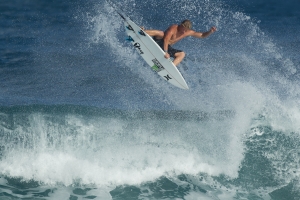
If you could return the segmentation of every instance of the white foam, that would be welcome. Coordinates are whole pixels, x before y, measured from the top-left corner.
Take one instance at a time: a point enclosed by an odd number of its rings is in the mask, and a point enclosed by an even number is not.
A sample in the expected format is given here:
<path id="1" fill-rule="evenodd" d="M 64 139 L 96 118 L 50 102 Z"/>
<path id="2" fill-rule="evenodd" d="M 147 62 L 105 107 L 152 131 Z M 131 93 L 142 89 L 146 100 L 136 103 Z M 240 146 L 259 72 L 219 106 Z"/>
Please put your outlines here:
<path id="1" fill-rule="evenodd" d="M 184 197 L 184 199 L 189 200 L 215 200 L 218 198 L 214 197 L 209 197 L 209 196 L 204 194 L 200 192 L 190 192 L 189 194 Z"/>
<path id="2" fill-rule="evenodd" d="M 38 114 L 31 117 L 30 137 L 24 139 L 24 144 L 33 142 L 31 146 L 15 145 L 12 149 L 7 151 L 0 165 L 0 173 L 14 177 L 21 177 L 25 180 L 35 180 L 50 185 L 54 185 L 58 183 L 68 186 L 78 181 L 82 184 L 93 184 L 101 186 L 128 184 L 139 184 L 146 181 L 151 181 L 163 175 L 170 173 L 179 174 L 183 173 L 192 174 L 203 172 L 213 175 L 226 174 L 230 176 L 236 176 L 240 160 L 241 152 L 235 153 L 236 149 L 241 148 L 226 134 L 222 134 L 206 131 L 213 131 L 214 124 L 199 124 L 192 122 L 177 123 L 169 120 L 163 122 L 155 120 L 128 121 L 119 119 L 101 118 L 82 119 L 75 116 L 68 116 L 64 125 L 48 122 L 46 116 Z M 24 132 L 19 135 L 25 136 L 30 134 Z M 211 138 L 208 134 L 214 135 Z"/>

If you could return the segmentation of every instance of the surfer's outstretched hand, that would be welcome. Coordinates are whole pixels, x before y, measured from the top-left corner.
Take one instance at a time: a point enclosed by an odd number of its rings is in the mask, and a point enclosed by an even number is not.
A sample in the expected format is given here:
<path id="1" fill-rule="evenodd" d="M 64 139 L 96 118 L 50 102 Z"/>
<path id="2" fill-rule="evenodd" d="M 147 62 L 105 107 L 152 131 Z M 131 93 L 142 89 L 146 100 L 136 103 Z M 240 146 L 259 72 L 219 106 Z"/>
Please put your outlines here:
<path id="1" fill-rule="evenodd" d="M 168 52 L 166 52 L 164 56 L 166 59 L 170 58 L 170 56 Z"/>
<path id="2" fill-rule="evenodd" d="M 211 27 L 210 31 L 213 33 L 218 29 L 215 27 Z"/>

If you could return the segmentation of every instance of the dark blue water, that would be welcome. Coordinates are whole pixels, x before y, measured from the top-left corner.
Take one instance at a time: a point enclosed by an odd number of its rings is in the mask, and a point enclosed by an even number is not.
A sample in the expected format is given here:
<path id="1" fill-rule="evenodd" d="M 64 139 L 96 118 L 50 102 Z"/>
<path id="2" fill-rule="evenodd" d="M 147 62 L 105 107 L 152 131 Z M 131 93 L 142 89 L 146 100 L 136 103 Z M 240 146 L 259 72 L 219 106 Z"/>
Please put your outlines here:
<path id="1" fill-rule="evenodd" d="M 187 18 L 192 20 L 194 30 L 205 31 L 217 25 L 218 31 L 206 39 L 188 38 L 176 44 L 175 48 L 184 50 L 187 56 L 178 68 L 186 80 L 191 90 L 182 90 L 174 87 L 153 73 L 129 43 L 125 41 L 123 22 L 112 7 L 104 1 L 12 0 L 2 0 L 0 6 L 0 199 L 148 199 L 263 200 L 300 200 L 299 164 L 300 160 L 300 89 L 299 84 L 300 50 L 300 2 L 296 0 L 284 1 L 266 0 L 240 1 L 200 0 L 174 1 L 140 1 L 128 0 L 115 3 L 139 25 L 151 29 L 164 29 Z"/>

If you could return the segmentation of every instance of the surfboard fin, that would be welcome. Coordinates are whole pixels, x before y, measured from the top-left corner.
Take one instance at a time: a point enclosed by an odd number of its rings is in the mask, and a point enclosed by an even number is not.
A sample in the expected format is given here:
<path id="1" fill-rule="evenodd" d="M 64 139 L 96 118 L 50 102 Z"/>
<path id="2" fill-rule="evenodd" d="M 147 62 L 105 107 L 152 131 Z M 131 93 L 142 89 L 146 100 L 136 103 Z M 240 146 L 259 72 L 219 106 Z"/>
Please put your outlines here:
<path id="1" fill-rule="evenodd" d="M 134 42 L 133 38 L 130 36 L 128 36 L 125 40 L 130 42 Z"/>
<path id="2" fill-rule="evenodd" d="M 143 30 L 140 30 L 138 33 L 143 36 L 146 36 Z"/>

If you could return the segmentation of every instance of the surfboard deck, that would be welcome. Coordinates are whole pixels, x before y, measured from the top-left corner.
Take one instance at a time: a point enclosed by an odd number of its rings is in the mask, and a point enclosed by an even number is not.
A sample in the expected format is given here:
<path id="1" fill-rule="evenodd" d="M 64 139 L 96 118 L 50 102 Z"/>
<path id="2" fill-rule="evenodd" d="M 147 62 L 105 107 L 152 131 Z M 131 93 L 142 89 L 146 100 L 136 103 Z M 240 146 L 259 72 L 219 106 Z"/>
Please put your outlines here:
<path id="1" fill-rule="evenodd" d="M 146 62 L 152 69 L 154 71 L 158 73 L 163 79 L 177 87 L 184 89 L 189 89 L 189 88 L 185 80 L 177 68 L 173 63 L 171 59 L 167 59 L 164 57 L 165 53 L 155 41 L 145 32 L 138 26 L 127 16 L 121 15 L 124 20 L 125 31 L 128 36 L 126 40 L 130 41 L 133 46 Z"/>

